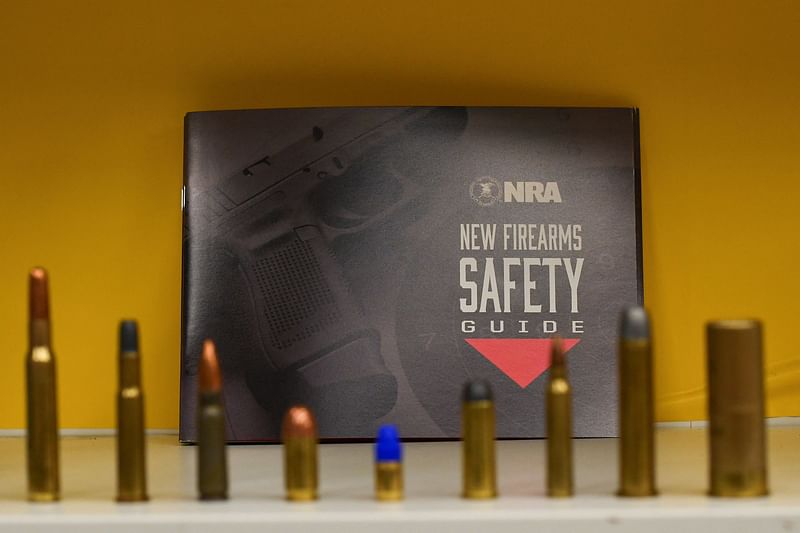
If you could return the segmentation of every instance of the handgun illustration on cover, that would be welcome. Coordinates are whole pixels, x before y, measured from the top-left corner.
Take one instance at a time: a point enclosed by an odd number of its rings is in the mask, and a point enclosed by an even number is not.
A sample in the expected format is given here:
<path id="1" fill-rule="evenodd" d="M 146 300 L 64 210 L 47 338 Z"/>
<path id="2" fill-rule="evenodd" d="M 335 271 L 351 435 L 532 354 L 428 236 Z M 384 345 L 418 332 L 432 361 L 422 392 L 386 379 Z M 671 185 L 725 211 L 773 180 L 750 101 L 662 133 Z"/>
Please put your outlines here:
<path id="1" fill-rule="evenodd" d="M 199 225 L 204 240 L 220 242 L 234 256 L 248 293 L 247 301 L 259 331 L 251 334 L 259 348 L 242 354 L 251 392 L 266 410 L 278 410 L 283 402 L 302 401 L 311 404 L 318 416 L 322 433 L 329 426 L 342 430 L 341 412 L 362 425 L 353 429 L 370 428 L 374 421 L 391 410 L 397 398 L 397 384 L 381 356 L 381 337 L 361 310 L 347 274 L 332 247 L 333 241 L 373 229 L 407 206 L 421 194 L 421 185 L 398 171 L 387 168 L 363 178 L 365 161 L 387 159 L 371 155 L 402 146 L 403 139 L 413 137 L 415 128 L 436 116 L 437 108 L 377 108 L 361 114 L 344 111 L 326 122 L 311 126 L 305 134 L 206 190 L 191 194 L 194 212 L 206 217 Z M 361 187 L 357 194 L 353 194 L 353 187 Z"/>

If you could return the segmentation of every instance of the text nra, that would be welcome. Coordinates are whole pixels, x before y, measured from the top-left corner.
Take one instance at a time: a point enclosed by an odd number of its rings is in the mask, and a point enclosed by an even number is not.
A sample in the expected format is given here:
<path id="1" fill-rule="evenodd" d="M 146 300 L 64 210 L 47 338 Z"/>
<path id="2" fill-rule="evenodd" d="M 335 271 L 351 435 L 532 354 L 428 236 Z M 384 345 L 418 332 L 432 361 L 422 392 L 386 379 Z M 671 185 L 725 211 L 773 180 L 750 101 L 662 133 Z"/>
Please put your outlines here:
<path id="1" fill-rule="evenodd" d="M 562 203 L 562 199 L 557 182 L 515 181 L 517 182 L 505 181 L 503 184 L 503 201 L 506 203 L 514 202 L 521 203 Z"/>

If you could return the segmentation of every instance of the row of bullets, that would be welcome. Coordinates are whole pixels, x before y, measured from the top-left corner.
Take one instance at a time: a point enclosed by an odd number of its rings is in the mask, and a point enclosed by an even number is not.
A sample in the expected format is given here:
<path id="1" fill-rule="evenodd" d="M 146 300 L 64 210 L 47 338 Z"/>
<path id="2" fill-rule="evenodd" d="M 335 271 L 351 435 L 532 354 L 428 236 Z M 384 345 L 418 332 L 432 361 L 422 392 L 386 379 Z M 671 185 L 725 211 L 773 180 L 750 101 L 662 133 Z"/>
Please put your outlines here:
<path id="1" fill-rule="evenodd" d="M 761 326 L 758 321 L 715 321 L 707 324 L 710 467 L 710 495 L 726 497 L 760 496 L 767 494 L 765 425 Z M 653 358 L 649 319 L 642 307 L 632 307 L 622 313 L 618 357 L 620 398 L 619 495 L 637 497 L 656 496 L 653 377 Z M 38 267 L 30 273 L 30 349 L 26 359 L 27 391 L 27 464 L 29 500 L 54 501 L 60 498 L 55 358 L 51 349 L 47 273 Z M 147 501 L 144 406 L 141 381 L 137 323 L 124 320 L 120 326 L 119 389 L 117 400 L 117 501 Z M 200 500 L 219 500 L 228 498 L 227 458 L 221 372 L 214 342 L 204 341 L 198 376 L 197 490 Z M 462 449 L 463 497 L 471 499 L 497 498 L 494 397 L 488 383 L 479 379 L 465 384 L 462 399 Z M 550 497 L 570 497 L 574 491 L 573 473 L 571 391 L 562 341 L 556 337 L 552 342 L 550 375 L 546 395 L 547 429 L 547 492 Z M 315 500 L 318 496 L 318 428 L 312 412 L 303 405 L 289 408 L 282 423 L 285 489 L 288 500 Z M 378 500 L 403 499 L 402 445 L 396 426 L 381 426 L 375 444 L 375 492 Z"/>

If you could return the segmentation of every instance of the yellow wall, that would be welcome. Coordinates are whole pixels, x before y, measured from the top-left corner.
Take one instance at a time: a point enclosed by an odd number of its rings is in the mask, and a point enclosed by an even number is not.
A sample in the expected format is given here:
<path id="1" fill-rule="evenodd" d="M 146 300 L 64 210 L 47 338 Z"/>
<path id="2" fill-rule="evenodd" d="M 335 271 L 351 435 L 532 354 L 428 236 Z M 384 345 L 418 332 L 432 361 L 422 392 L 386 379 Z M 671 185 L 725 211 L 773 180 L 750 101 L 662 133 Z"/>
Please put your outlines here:
<path id="1" fill-rule="evenodd" d="M 1 427 L 23 427 L 26 273 L 33 264 L 47 265 L 52 275 L 55 345 L 59 359 L 61 420 L 64 427 L 113 427 L 117 319 L 131 315 L 141 320 L 149 427 L 176 427 L 178 416 L 180 288 L 180 190 L 182 167 L 182 116 L 192 110 L 273 106 L 418 104 L 640 106 L 642 118 L 645 293 L 656 322 L 659 420 L 703 418 L 703 321 L 716 316 L 757 316 L 765 320 L 770 416 L 800 415 L 800 351 L 792 338 L 798 334 L 800 215 L 800 39 L 800 3 L 607 0 L 589 2 L 329 1 L 5 2 L 0 19 L 0 355 Z"/>

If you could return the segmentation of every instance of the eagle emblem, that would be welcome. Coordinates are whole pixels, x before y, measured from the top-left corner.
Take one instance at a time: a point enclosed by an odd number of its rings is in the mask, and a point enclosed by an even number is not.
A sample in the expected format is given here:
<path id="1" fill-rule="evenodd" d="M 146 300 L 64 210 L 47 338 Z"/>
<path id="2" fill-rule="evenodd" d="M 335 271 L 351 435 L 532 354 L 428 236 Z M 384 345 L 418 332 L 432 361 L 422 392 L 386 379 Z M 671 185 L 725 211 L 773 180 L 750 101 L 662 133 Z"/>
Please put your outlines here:
<path id="1" fill-rule="evenodd" d="M 473 200 L 479 205 L 483 207 L 490 206 L 498 202 L 500 195 L 500 185 L 498 181 L 491 177 L 482 177 L 473 181 L 470 187 L 470 194 Z"/>

